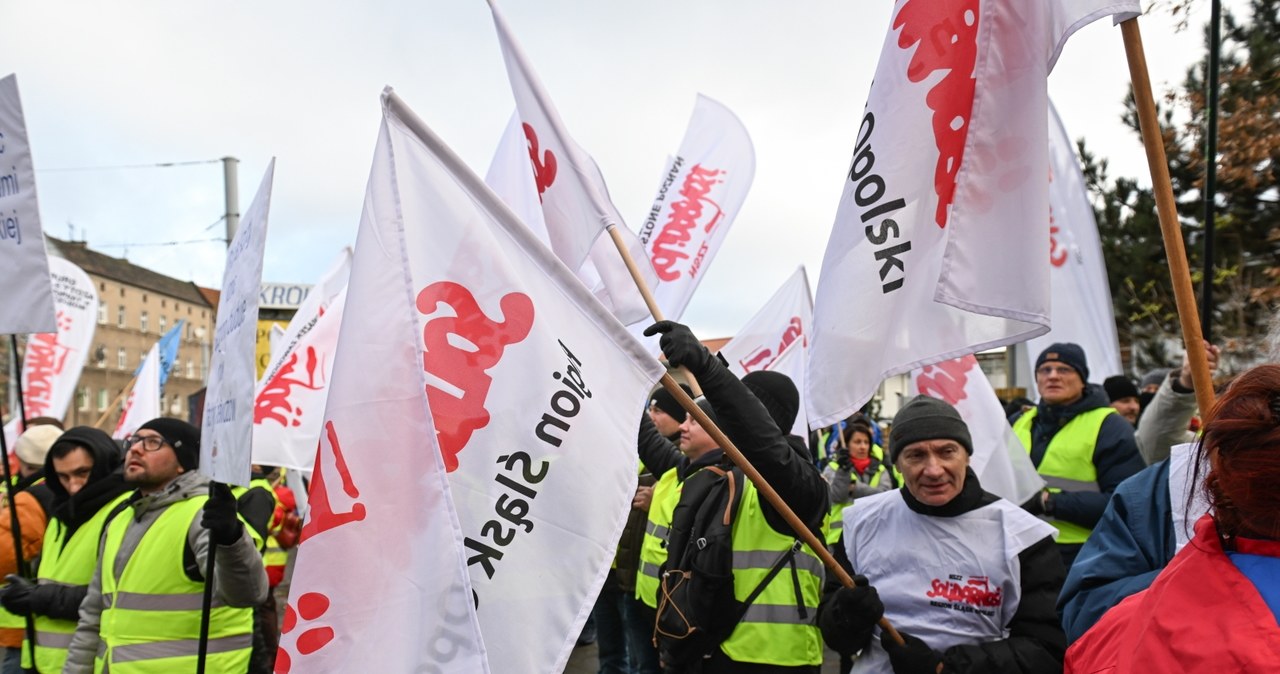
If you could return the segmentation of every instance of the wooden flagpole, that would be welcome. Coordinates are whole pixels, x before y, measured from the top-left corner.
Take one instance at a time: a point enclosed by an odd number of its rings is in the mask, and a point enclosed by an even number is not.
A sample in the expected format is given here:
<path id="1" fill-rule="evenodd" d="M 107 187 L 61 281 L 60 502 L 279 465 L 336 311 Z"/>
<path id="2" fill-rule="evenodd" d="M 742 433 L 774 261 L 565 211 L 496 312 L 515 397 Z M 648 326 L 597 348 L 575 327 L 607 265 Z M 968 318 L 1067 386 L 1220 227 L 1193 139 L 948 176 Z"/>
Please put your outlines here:
<path id="1" fill-rule="evenodd" d="M 1150 169 L 1155 200 L 1186 351 L 1191 368 L 1197 402 L 1202 414 L 1207 414 L 1214 404 L 1215 396 L 1183 239 L 1177 215 L 1163 139 L 1152 94 L 1148 70 L 1137 19 L 1132 18 L 1120 23 L 1128 61 L 1140 128 Z"/>
<path id="2" fill-rule="evenodd" d="M 137 381 L 136 374 L 126 385 L 115 398 L 106 408 L 102 415 L 97 419 L 93 425 L 94 428 L 98 428 L 108 418 L 112 412 L 125 396 L 127 392 L 131 391 Z"/>

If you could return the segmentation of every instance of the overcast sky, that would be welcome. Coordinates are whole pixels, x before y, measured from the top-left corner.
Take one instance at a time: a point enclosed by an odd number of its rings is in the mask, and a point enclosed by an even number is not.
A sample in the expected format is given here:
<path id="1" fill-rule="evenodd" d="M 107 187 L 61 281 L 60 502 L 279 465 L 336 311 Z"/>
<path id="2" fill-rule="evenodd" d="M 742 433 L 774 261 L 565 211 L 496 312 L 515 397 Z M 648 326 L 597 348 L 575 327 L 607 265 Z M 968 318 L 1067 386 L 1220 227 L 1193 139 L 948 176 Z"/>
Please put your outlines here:
<path id="1" fill-rule="evenodd" d="M 53 236 L 86 238 L 90 246 L 180 278 L 216 288 L 221 282 L 224 244 L 147 245 L 221 237 L 223 205 L 222 155 L 239 157 L 240 206 L 246 210 L 271 156 L 278 157 L 264 272 L 266 281 L 312 283 L 355 233 L 379 122 L 379 92 L 388 84 L 482 176 L 514 106 L 488 6 L 482 0 L 414 2 L 148 2 L 0 3 L 4 40 L 0 71 L 17 73 L 33 149 L 43 226 Z M 757 160 L 756 180 L 733 229 L 683 318 L 707 337 L 732 334 L 801 263 L 815 285 L 857 126 L 893 6 L 889 1 L 653 0 L 641 3 L 506 0 L 500 5 L 574 137 L 598 162 L 620 211 L 634 230 L 651 204 L 667 155 L 676 152 L 698 92 L 723 102 L 741 118 L 753 139 Z M 1128 77 L 1120 31 L 1106 19 L 1085 28 L 1069 41 L 1050 79 L 1050 93 L 1070 134 L 1111 160 L 1112 175 L 1146 175 L 1140 141 L 1119 123 Z M 1166 14 L 1148 14 L 1141 23 L 1156 93 L 1178 83 L 1201 49 L 1199 27 L 1208 17 L 1203 2 L 1188 31 L 1176 34 Z M 62 170 L 204 161 L 208 163 L 162 168 Z"/>

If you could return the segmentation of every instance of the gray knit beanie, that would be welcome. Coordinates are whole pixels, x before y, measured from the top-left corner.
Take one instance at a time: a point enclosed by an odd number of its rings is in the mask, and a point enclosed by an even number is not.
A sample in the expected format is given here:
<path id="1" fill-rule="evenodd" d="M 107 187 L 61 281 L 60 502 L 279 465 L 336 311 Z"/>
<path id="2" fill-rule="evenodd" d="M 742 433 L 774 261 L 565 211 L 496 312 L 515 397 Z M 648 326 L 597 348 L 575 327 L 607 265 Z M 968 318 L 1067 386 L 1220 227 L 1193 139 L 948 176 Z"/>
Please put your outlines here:
<path id="1" fill-rule="evenodd" d="M 890 438 L 891 462 L 895 463 L 902 450 L 909 445 L 921 441 L 943 439 L 953 440 L 961 444 L 971 456 L 973 452 L 971 436 L 967 425 L 953 406 L 942 400 L 923 395 L 919 395 L 904 405 L 894 417 Z"/>

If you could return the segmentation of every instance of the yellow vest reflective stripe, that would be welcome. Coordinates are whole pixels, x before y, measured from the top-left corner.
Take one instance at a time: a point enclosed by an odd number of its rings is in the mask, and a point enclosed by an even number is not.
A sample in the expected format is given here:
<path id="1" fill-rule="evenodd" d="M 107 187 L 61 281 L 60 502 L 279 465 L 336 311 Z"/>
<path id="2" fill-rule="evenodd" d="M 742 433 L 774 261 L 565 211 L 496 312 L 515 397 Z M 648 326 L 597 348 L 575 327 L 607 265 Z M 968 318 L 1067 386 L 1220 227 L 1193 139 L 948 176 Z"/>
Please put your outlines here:
<path id="1" fill-rule="evenodd" d="M 1114 408 L 1103 406 L 1077 415 L 1053 436 L 1037 469 L 1038 473 L 1044 478 L 1051 492 L 1072 491 L 1100 491 L 1093 456 L 1099 431 L 1106 417 L 1117 412 Z M 1047 516 L 1045 519 L 1059 530 L 1058 544 L 1083 544 L 1088 538 L 1093 529 Z M 1015 422 L 1013 430 L 1030 454 L 1032 446 L 1031 429 L 1038 410 L 1033 408 L 1025 413 Z"/>
<path id="2" fill-rule="evenodd" d="M 667 540 L 674 511 L 682 491 L 681 484 L 677 479 L 677 469 L 672 467 L 655 484 L 640 552 L 636 581 L 636 597 L 650 607 L 656 609 L 659 583 L 659 568 L 667 559 Z"/>
<path id="3" fill-rule="evenodd" d="M 793 556 L 797 577 L 793 579 L 791 564 L 786 564 L 756 598 L 729 637 L 721 645 L 722 651 L 736 663 L 764 663 L 782 666 L 820 665 L 822 661 L 822 640 L 815 621 L 824 575 L 823 563 L 805 544 Z M 764 516 L 754 484 L 747 480 L 738 514 L 734 523 L 732 538 L 735 598 L 743 602 L 760 583 L 782 554 L 795 544 L 797 538 L 780 534 L 771 528 Z M 800 598 L 796 597 L 796 579 L 800 590 Z"/>
<path id="4" fill-rule="evenodd" d="M 89 586 L 98 558 L 98 547 L 103 525 L 108 515 L 130 495 L 126 492 L 104 505 L 88 520 L 81 525 L 68 539 L 66 535 L 67 530 L 62 521 L 53 518 L 47 527 L 43 542 L 37 583 L 85 587 Z M 59 619 L 35 613 L 34 620 L 36 632 L 35 659 L 36 669 L 41 672 L 60 672 L 64 665 L 71 639 L 78 621 Z M 22 667 L 32 668 L 29 647 L 25 642 L 22 651 Z"/>
<path id="5" fill-rule="evenodd" d="M 169 506 L 150 526 L 116 578 L 116 559 L 132 513 L 122 513 L 107 526 L 100 565 L 104 609 L 101 614 L 99 648 L 94 672 L 108 671 L 114 674 L 195 671 L 204 585 L 189 579 L 182 566 L 188 531 L 208 497 L 200 495 Z M 209 672 L 246 672 L 252 643 L 252 608 L 229 608 L 215 596 L 210 614 L 207 666 Z"/>

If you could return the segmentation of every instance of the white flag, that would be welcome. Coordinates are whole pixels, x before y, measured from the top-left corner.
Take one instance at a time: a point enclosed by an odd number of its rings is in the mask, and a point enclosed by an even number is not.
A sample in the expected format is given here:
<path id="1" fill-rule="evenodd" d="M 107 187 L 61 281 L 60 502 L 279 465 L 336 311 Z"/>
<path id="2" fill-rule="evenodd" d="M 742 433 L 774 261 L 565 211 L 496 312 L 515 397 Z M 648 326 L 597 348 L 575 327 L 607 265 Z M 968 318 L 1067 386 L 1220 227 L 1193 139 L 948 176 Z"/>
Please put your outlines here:
<path id="1" fill-rule="evenodd" d="M 346 674 L 352 672 L 488 672 L 462 553 L 461 534 L 425 399 L 420 329 L 415 318 L 405 260 L 404 221 L 397 216 L 393 150 L 384 121 L 375 153 L 350 274 L 350 309 L 345 312 L 324 421 L 275 669 L 278 674 Z M 290 484 L 301 496 L 302 482 Z"/>
<path id="2" fill-rule="evenodd" d="M 10 75 L 0 80 L 0 290 L 0 334 L 50 333 L 56 330 L 55 307 L 50 278 L 50 271 L 39 214 L 33 164 L 16 77 Z"/>
<path id="3" fill-rule="evenodd" d="M 162 415 L 163 410 L 160 392 L 160 363 L 159 342 L 149 350 L 136 378 L 133 388 L 126 400 L 123 410 L 112 437 L 116 439 L 122 439 L 133 433 L 139 426 Z"/>
<path id="4" fill-rule="evenodd" d="M 260 384 L 255 399 L 253 421 L 253 462 L 261 465 L 280 466 L 307 471 L 312 470 L 316 447 L 321 438 L 323 415 L 330 390 L 331 375 L 338 348 L 339 334 L 347 296 L 344 288 L 330 304 L 316 315 L 291 339 L 286 338 L 288 349 L 282 348 L 281 358 Z"/>
<path id="5" fill-rule="evenodd" d="M 1050 240 L 1049 253 L 1052 300 L 1052 331 L 1028 341 L 1026 351 L 1028 372 L 1034 372 L 1035 360 L 1041 351 L 1057 341 L 1077 343 L 1085 350 L 1094 382 L 1123 372 L 1112 302 L 1098 230 L 1079 163 L 1070 140 L 1052 104 L 1049 108 L 1050 208 Z"/>
<path id="6" fill-rule="evenodd" d="M 252 408 L 256 379 L 256 331 L 263 259 L 274 171 L 273 158 L 228 250 L 221 295 L 216 318 L 212 360 L 202 419 L 200 471 L 217 481 L 246 487 L 251 477 Z"/>
<path id="7" fill-rule="evenodd" d="M 486 183 L 545 244 L 551 244 L 535 180 L 535 172 L 531 172 L 528 140 L 518 110 L 512 117 L 496 151 L 485 178 Z M 624 324 L 638 323 L 651 324 L 650 312 L 611 237 L 600 235 L 592 246 L 587 259 L 576 271 L 578 278 Z M 644 247 L 630 230 L 620 226 L 619 231 L 627 243 L 633 259 L 643 266 L 645 255 Z"/>
<path id="8" fill-rule="evenodd" d="M 993 388 L 973 354 L 956 359 L 948 359 L 911 372 L 909 388 L 913 392 L 941 399 L 955 407 L 969 428 L 974 449 L 970 465 L 985 490 L 1017 504 L 1024 503 L 1044 487 L 1044 482 L 1037 472 L 1025 448 L 1013 433 Z"/>
<path id="9" fill-rule="evenodd" d="M 804 438 L 807 445 L 808 427 L 804 401 L 806 386 L 804 371 L 807 360 L 809 336 L 812 325 L 812 298 L 806 273 L 803 267 L 799 267 L 754 316 L 718 351 L 728 363 L 730 370 L 740 377 L 757 370 L 777 371 L 790 377 L 800 393 L 802 403 L 793 429 L 781 429 Z"/>
<path id="10" fill-rule="evenodd" d="M 944 5 L 913 0 L 898 0 L 854 146 L 854 153 L 824 261 L 817 294 L 810 385 L 811 424 L 822 427 L 844 418 L 869 400 L 883 378 L 923 365 L 1042 335 L 1049 328 L 1047 241 L 1041 224 L 1049 208 L 1047 184 L 1046 77 L 1067 37 L 1078 27 L 1107 14 L 1140 12 L 1136 0 L 1052 0 L 1029 3 L 1018 0 L 992 0 Z"/>
<path id="11" fill-rule="evenodd" d="M 403 217 L 410 275 L 424 352 L 426 393 L 462 529 L 467 560 L 490 665 L 495 672 L 561 672 L 606 576 L 634 493 L 638 463 L 634 450 L 637 414 L 663 370 L 571 273 L 393 93 L 384 96 L 398 202 L 374 201 L 376 212 Z"/>
<path id="12" fill-rule="evenodd" d="M 740 210 L 754 178 L 755 158 L 752 142 L 740 120 L 723 104 L 700 94 L 678 152 L 664 174 L 652 207 L 640 229 L 639 237 L 659 279 L 653 294 L 665 318 L 679 320 Z"/>
<path id="13" fill-rule="evenodd" d="M 523 130 L 552 250 L 571 269 L 580 269 L 594 243 L 607 227 L 615 226 L 625 235 L 630 233 L 610 199 L 604 179 L 594 161 L 569 135 L 558 113 L 494 2 L 489 1 Z M 652 275 L 652 269 L 645 270 L 643 260 L 637 257 L 636 262 L 646 276 Z M 655 275 L 645 280 L 651 286 L 657 281 Z"/>

